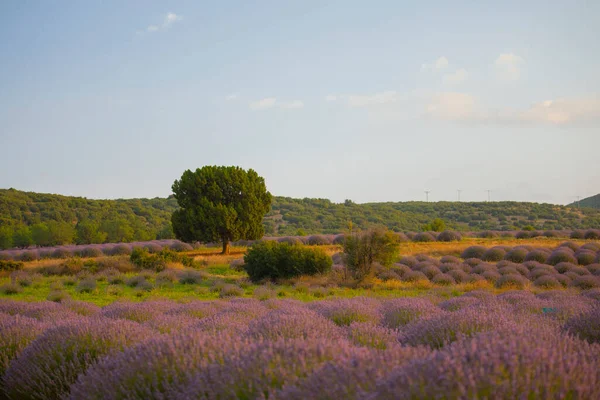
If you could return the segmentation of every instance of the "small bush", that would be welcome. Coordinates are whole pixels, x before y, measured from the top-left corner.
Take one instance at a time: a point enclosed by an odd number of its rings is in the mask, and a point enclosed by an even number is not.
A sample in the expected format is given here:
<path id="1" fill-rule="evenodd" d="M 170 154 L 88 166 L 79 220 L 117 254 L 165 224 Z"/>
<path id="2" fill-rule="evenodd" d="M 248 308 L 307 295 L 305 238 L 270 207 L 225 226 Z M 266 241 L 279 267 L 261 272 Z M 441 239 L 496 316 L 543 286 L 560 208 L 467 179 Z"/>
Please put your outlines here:
<path id="1" fill-rule="evenodd" d="M 490 270 L 482 273 L 483 278 L 487 280 L 488 282 L 495 283 L 501 278 L 501 276 L 498 272 L 491 270 Z"/>
<path id="2" fill-rule="evenodd" d="M 178 252 L 191 251 L 193 250 L 193 248 L 190 244 L 182 242 L 177 241 L 170 245 L 169 248 L 174 251 Z"/>
<path id="3" fill-rule="evenodd" d="M 501 276 L 496 282 L 495 285 L 498 288 L 508 288 L 523 289 L 526 283 L 526 279 L 521 276 L 522 275 L 516 274 L 509 274 Z"/>
<path id="4" fill-rule="evenodd" d="M 502 260 L 505 256 L 507 252 L 503 249 L 499 247 L 494 247 L 485 251 L 485 253 L 483 254 L 481 259 L 485 261 L 491 261 L 493 262 Z"/>
<path id="5" fill-rule="evenodd" d="M 524 260 L 525 262 L 532 261 L 536 261 L 540 263 L 545 263 L 547 259 L 549 256 L 546 252 L 539 250 L 533 250 L 529 252 L 528 252 Z"/>
<path id="6" fill-rule="evenodd" d="M 577 259 L 572 254 L 567 251 L 557 249 L 549 256 L 546 262 L 551 265 L 556 265 L 562 262 L 577 263 Z"/>
<path id="7" fill-rule="evenodd" d="M 526 248 L 522 247 L 516 247 L 506 253 L 504 259 L 513 262 L 517 263 L 521 263 L 525 261 L 525 258 L 529 252 Z"/>
<path id="8" fill-rule="evenodd" d="M 119 244 L 115 246 L 110 250 L 110 255 L 131 255 L 132 251 L 131 247 L 125 244 Z"/>
<path id="9" fill-rule="evenodd" d="M 336 235 L 333 240 L 332 243 L 336 245 L 343 245 L 345 240 L 345 235 L 341 234 L 340 235 Z"/>
<path id="10" fill-rule="evenodd" d="M 572 285 L 580 289 L 586 289 L 599 288 L 600 286 L 600 279 L 597 277 L 590 275 L 582 275 L 573 280 Z"/>
<path id="11" fill-rule="evenodd" d="M 443 286 L 451 285 L 456 283 L 455 279 L 451 276 L 447 274 L 439 274 L 435 276 L 434 276 L 432 280 L 433 283 L 440 285 L 445 285 Z"/>
<path id="12" fill-rule="evenodd" d="M 53 252 L 51 256 L 52 258 L 59 259 L 66 259 L 72 257 L 73 257 L 73 252 L 67 249 L 62 248 L 58 248 L 53 251 Z"/>
<path id="13" fill-rule="evenodd" d="M 578 264 L 581 265 L 585 266 L 586 265 L 593 264 L 596 258 L 596 254 L 594 252 L 590 251 L 584 251 L 577 254 L 576 257 Z"/>
<path id="14" fill-rule="evenodd" d="M 557 250 L 562 248 L 566 248 L 571 250 L 574 252 L 578 250 L 579 249 L 579 245 L 573 242 L 568 241 L 562 243 L 558 246 Z"/>
<path id="15" fill-rule="evenodd" d="M 22 262 L 6 260 L 0 260 L 0 271 L 15 271 L 23 269 L 24 263 Z"/>
<path id="16" fill-rule="evenodd" d="M 476 235 L 480 238 L 495 238 L 499 236 L 497 232 L 491 231 L 482 231 L 484 232 L 480 232 Z"/>
<path id="17" fill-rule="evenodd" d="M 596 306 L 589 311 L 572 317 L 565 323 L 563 328 L 565 331 L 583 340 L 585 340 L 591 343 L 600 343 L 600 306 Z"/>
<path id="18" fill-rule="evenodd" d="M 390 266 L 397 256 L 398 250 L 398 246 L 397 236 L 392 232 L 381 229 L 372 230 L 361 232 L 348 236 L 345 241 L 343 258 L 346 266 L 353 278 L 360 281 L 370 275 L 374 265 L 378 263 L 384 266 Z"/>
<path id="19" fill-rule="evenodd" d="M 144 245 L 143 248 L 145 250 L 152 254 L 160 252 L 163 248 L 161 245 L 154 243 L 151 242 Z"/>
<path id="20" fill-rule="evenodd" d="M 146 278 L 140 275 L 137 275 L 126 279 L 125 282 L 126 285 L 133 288 L 136 287 L 142 283 L 146 281 Z M 117 282 L 109 279 L 109 283 L 114 284 L 118 283 Z"/>
<path id="21" fill-rule="evenodd" d="M 223 298 L 232 297 L 242 296 L 244 294 L 244 290 L 238 286 L 237 285 L 229 284 L 225 284 L 221 289 L 219 293 L 219 297 Z"/>
<path id="22" fill-rule="evenodd" d="M 458 241 L 462 240 L 462 236 L 460 233 L 452 231 L 447 230 L 440 233 L 437 238 L 437 241 L 448 242 L 454 241 Z"/>
<path id="23" fill-rule="evenodd" d="M 461 257 L 465 260 L 473 258 L 480 259 L 481 259 L 487 250 L 485 247 L 481 246 L 471 246 L 467 248 L 462 252 Z"/>
<path id="24" fill-rule="evenodd" d="M 311 245 L 327 245 L 332 244 L 332 240 L 329 238 L 325 236 L 321 235 L 313 235 L 308 238 L 308 244 Z"/>
<path id="25" fill-rule="evenodd" d="M 267 300 L 273 298 L 275 298 L 277 295 L 276 291 L 270 288 L 263 286 L 259 287 L 257 287 L 253 292 L 253 296 L 257 299 L 262 301 Z"/>
<path id="26" fill-rule="evenodd" d="M 70 297 L 68 293 L 62 290 L 53 290 L 47 295 L 46 300 L 59 303 L 70 299 Z"/>
<path id="27" fill-rule="evenodd" d="M 39 255 L 37 251 L 23 251 L 25 252 L 21 253 L 19 257 L 18 257 L 20 261 L 28 262 L 37 260 L 39 259 Z"/>
<path id="28" fill-rule="evenodd" d="M 237 271 L 239 272 L 244 271 L 244 260 L 243 258 L 241 259 L 235 259 L 231 261 L 229 266 L 232 270 Z"/>
<path id="29" fill-rule="evenodd" d="M 80 293 L 89 293 L 93 292 L 96 288 L 97 287 L 96 280 L 92 278 L 88 278 L 80 281 L 76 287 L 76 291 Z"/>
<path id="30" fill-rule="evenodd" d="M 286 236 L 288 237 L 283 237 L 278 239 L 277 241 L 280 243 L 287 243 L 291 245 L 300 245 L 303 243 L 302 242 L 299 238 L 291 236 Z"/>
<path id="31" fill-rule="evenodd" d="M 203 275 L 199 271 L 191 270 L 185 270 L 179 274 L 179 282 L 182 284 L 197 284 L 201 283 L 203 279 Z"/>
<path id="32" fill-rule="evenodd" d="M 546 289 L 552 289 L 559 288 L 563 285 L 557 280 L 555 276 L 545 274 L 547 275 L 542 275 L 535 279 L 534 284 L 536 287 L 540 287 Z"/>
<path id="33" fill-rule="evenodd" d="M 572 239 L 584 239 L 585 235 L 585 231 L 581 230 L 576 230 L 572 231 L 569 237 Z"/>
<path id="34" fill-rule="evenodd" d="M 412 239 L 413 242 L 433 242 L 436 240 L 434 236 L 431 233 L 427 232 L 418 232 Z"/>
<path id="35" fill-rule="evenodd" d="M 461 261 L 458 257 L 452 256 L 447 255 L 440 258 L 440 262 L 443 264 L 456 264 L 461 262 Z"/>
<path id="36" fill-rule="evenodd" d="M 418 269 L 429 279 L 431 279 L 436 276 L 441 274 L 441 272 L 439 268 L 433 265 L 427 265 L 422 268 Z"/>
<path id="37" fill-rule="evenodd" d="M 561 274 L 555 276 L 555 278 L 560 282 L 563 287 L 567 287 L 571 286 L 572 283 L 572 279 L 565 275 L 559 275 Z"/>
<path id="38" fill-rule="evenodd" d="M 584 267 L 593 275 L 600 276 L 600 263 L 595 263 L 593 264 L 589 264 Z"/>
<path id="39" fill-rule="evenodd" d="M 20 293 L 24 290 L 22 288 L 20 285 L 13 283 L 8 283 L 1 286 L 0 287 L 0 293 L 4 294 L 5 295 L 12 295 Z"/>
<path id="40" fill-rule="evenodd" d="M 591 230 L 587 230 L 584 236 L 585 239 L 590 240 L 599 240 L 600 238 L 600 230 L 594 229 L 589 229 Z"/>
<path id="41" fill-rule="evenodd" d="M 594 252 L 599 252 L 600 250 L 600 244 L 594 243 L 595 242 L 591 242 L 585 244 L 580 247 L 580 250 L 588 250 Z"/>
<path id="42" fill-rule="evenodd" d="M 468 282 L 469 278 L 469 274 L 461 270 L 451 270 L 447 272 L 447 275 L 452 277 L 456 282 L 457 283 L 463 283 Z"/>
<path id="43" fill-rule="evenodd" d="M 413 256 L 402 256 L 399 261 L 399 263 L 410 267 L 412 268 L 413 267 L 420 261 Z"/>
<path id="44" fill-rule="evenodd" d="M 93 247 L 86 247 L 81 250 L 81 257 L 93 258 L 100 257 L 104 254 L 102 252 L 99 248 Z"/>
<path id="45" fill-rule="evenodd" d="M 415 282 L 423 280 L 428 281 L 427 277 L 423 272 L 419 271 L 413 271 L 408 273 L 403 276 L 403 281 L 408 282 Z"/>
<path id="46" fill-rule="evenodd" d="M 328 272 L 331 268 L 332 264 L 332 260 L 323 250 L 310 248 L 271 241 L 266 241 L 256 244 L 250 248 L 244 257 L 244 268 L 253 282 L 259 281 L 263 279 L 274 279 L 289 278 L 302 275 L 313 275 Z"/>
<path id="47" fill-rule="evenodd" d="M 491 265 L 485 263 L 481 260 L 477 258 L 468 258 L 464 260 L 464 264 L 470 267 L 475 267 L 479 265 Z"/>

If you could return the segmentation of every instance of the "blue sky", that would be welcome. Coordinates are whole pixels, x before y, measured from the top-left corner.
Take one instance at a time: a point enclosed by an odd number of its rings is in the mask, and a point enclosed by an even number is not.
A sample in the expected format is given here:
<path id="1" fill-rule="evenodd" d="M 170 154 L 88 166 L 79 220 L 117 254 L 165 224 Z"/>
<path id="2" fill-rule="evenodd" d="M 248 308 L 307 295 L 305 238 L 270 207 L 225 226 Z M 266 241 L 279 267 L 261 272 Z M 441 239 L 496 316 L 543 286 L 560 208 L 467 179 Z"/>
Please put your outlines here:
<path id="1" fill-rule="evenodd" d="M 422 200 L 430 189 L 430 200 L 456 200 L 458 188 L 464 201 L 486 200 L 488 188 L 494 200 L 538 201 L 564 204 L 600 192 L 600 76 L 600 1 L 496 1 L 492 2 L 306 1 L 185 1 L 175 2 L 153 1 L 4 1 L 0 6 L 0 187 L 98 198 L 165 197 L 184 170 L 209 165 L 236 165 L 257 170 L 273 195 L 328 198 L 338 202 L 348 198 L 358 202 Z"/>

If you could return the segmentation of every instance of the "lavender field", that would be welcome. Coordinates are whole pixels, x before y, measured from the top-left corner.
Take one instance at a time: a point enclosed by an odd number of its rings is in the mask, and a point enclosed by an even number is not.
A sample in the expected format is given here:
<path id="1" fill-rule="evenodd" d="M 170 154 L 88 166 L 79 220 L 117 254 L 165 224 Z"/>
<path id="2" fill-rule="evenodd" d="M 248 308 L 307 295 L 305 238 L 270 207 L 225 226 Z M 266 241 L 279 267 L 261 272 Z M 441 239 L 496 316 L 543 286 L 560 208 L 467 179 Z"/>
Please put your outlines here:
<path id="1" fill-rule="evenodd" d="M 6 300 L 0 302 L 0 360 L 1 388 L 9 399 L 67 398 L 72 399 L 253 399 L 257 398 L 284 399 L 501 398 L 600 399 L 600 290 L 594 289 L 579 294 L 565 291 L 548 291 L 538 295 L 525 291 L 508 291 L 496 296 L 484 291 L 475 291 L 444 301 L 432 298 L 399 298 L 383 300 L 364 297 L 316 301 L 235 299 L 227 301 L 177 303 L 169 301 L 134 303 L 118 302 L 102 308 L 78 301 L 26 303 Z"/>
<path id="2" fill-rule="evenodd" d="M 29 261 L 3 261 L 4 267 L 17 267 L 0 272 L 0 399 L 456 399 L 600 399 L 600 243 L 578 240 L 557 243 L 547 240 L 514 241 L 489 247 L 471 242 L 405 244 L 392 266 L 374 265 L 373 274 L 361 282 L 350 282 L 340 247 L 323 241 L 334 263 L 329 273 L 280 281 L 250 282 L 240 255 L 203 257 L 200 249 L 179 248 L 176 242 L 145 244 L 146 256 L 169 256 L 165 263 L 147 264 L 129 254 L 135 246 L 94 255 Z"/>

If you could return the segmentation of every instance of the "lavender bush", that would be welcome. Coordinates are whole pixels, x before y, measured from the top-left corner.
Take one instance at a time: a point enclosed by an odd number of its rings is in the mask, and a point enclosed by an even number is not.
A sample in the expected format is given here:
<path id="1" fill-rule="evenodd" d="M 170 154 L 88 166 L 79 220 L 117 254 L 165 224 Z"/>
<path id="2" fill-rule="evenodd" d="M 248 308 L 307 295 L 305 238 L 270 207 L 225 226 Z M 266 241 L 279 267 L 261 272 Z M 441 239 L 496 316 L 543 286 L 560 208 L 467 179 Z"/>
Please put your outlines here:
<path id="1" fill-rule="evenodd" d="M 71 324 L 67 324 L 53 328 L 47 330 L 24 349 L 18 358 L 11 362 L 3 379 L 5 390 L 9 398 L 48 399 L 54 399 L 59 398 L 69 393 L 70 385 L 76 381 L 77 376 L 104 356 L 117 351 L 151 336 L 153 331 L 130 322 L 99 319 L 82 319 Z"/>

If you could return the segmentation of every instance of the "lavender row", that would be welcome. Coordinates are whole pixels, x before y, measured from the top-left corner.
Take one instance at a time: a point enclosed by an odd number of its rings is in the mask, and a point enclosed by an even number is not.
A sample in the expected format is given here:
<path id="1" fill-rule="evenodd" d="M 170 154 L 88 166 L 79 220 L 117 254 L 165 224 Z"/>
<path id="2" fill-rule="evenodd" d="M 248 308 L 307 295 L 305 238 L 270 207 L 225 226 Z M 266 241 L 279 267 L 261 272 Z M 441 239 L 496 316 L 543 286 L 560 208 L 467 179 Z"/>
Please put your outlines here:
<path id="1" fill-rule="evenodd" d="M 75 301 L 31 303 L 0 300 L 0 388 L 7 398 L 131 399 L 220 398 L 224 399 L 245 398 L 294 399 L 307 398 L 383 399 L 394 398 L 484 398 L 493 393 L 495 398 L 598 398 L 600 394 L 600 290 L 592 289 L 579 294 L 566 291 L 550 291 L 537 295 L 523 291 L 509 291 L 497 296 L 485 291 L 474 291 L 452 299 L 424 298 L 375 299 L 371 298 L 334 299 L 309 303 L 276 299 L 265 300 L 237 299 L 226 301 L 178 303 L 169 300 L 140 303 L 117 303 L 101 308 Z"/>
<path id="2" fill-rule="evenodd" d="M 27 249 L 17 249 L 0 251 L 0 260 L 32 261 L 45 258 L 66 258 L 75 256 L 82 257 L 98 257 L 104 255 L 124 255 L 131 254 L 132 249 L 138 247 L 145 248 L 152 252 L 157 252 L 165 248 L 177 251 L 190 251 L 201 244 L 197 243 L 193 245 L 176 240 L 167 239 L 144 242 L 95 244 L 87 245 L 72 245 Z M 465 232 L 446 231 L 442 232 L 396 232 L 399 242 L 433 242 L 438 241 L 443 242 L 460 241 L 463 237 L 478 238 L 508 238 L 525 239 L 538 237 L 583 239 L 600 240 L 600 230 L 595 229 L 570 231 L 564 230 L 538 231 L 499 231 Z M 335 244 L 340 245 L 344 243 L 345 234 L 331 235 L 293 236 L 277 237 L 265 237 L 261 240 L 273 240 L 295 244 L 318 245 L 330 245 Z M 250 246 L 256 241 L 240 240 L 232 244 L 236 246 Z M 204 246 L 219 246 L 221 244 L 209 243 Z"/>
<path id="3" fill-rule="evenodd" d="M 376 273 L 381 280 L 398 280 L 413 282 L 425 280 L 441 285 L 451 285 L 459 283 L 473 283 L 479 281 L 487 281 L 499 288 L 513 288 L 522 289 L 530 284 L 545 289 L 552 289 L 572 286 L 582 289 L 600 288 L 600 244 L 590 243 L 580 246 L 570 242 L 566 242 L 554 249 L 536 248 L 528 246 L 519 246 L 515 247 L 497 246 L 488 249 L 482 246 L 472 246 L 464 250 L 460 258 L 452 256 L 445 256 L 439 259 L 425 255 L 405 256 L 389 268 L 378 267 Z"/>
<path id="4" fill-rule="evenodd" d="M 121 255 L 130 255 L 135 248 L 143 248 L 152 253 L 159 252 L 164 249 L 168 249 L 176 251 L 190 251 L 194 249 L 192 245 L 176 240 L 167 239 L 144 242 L 120 243 L 114 243 L 83 245 L 73 245 L 54 247 L 50 247 L 22 250 L 10 250 L 0 251 L 0 260 L 8 260 L 31 261 L 48 258 L 64 259 L 76 256 L 85 258 L 90 257 L 95 257 Z"/>

